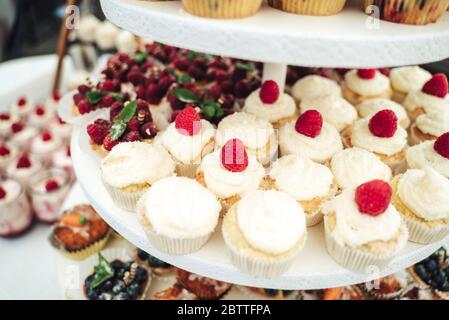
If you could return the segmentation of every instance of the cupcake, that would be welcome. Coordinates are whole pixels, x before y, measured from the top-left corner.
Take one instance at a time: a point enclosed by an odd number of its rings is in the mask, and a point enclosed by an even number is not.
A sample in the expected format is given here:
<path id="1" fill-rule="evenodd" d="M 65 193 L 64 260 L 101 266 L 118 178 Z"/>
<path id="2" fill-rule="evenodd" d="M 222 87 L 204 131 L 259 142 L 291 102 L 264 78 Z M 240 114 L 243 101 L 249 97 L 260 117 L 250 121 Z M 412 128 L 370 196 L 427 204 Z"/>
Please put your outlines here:
<path id="1" fill-rule="evenodd" d="M 447 196 L 449 192 L 449 180 L 430 167 L 426 167 L 421 170 L 417 169 L 410 169 L 400 176 L 395 177 L 392 184 L 394 193 L 392 202 L 403 217 L 408 226 L 410 233 L 410 240 L 416 242 L 426 244 L 438 241 L 446 237 L 449 233 L 449 197 Z"/>
<path id="2" fill-rule="evenodd" d="M 6 170 L 7 166 L 16 159 L 19 154 L 19 150 L 15 145 L 8 143 L 0 143 L 0 173 L 1 173 Z"/>
<path id="3" fill-rule="evenodd" d="M 378 112 L 385 109 L 392 110 L 396 115 L 398 119 L 399 125 L 405 129 L 407 129 L 410 124 L 410 120 L 404 107 L 398 103 L 395 102 L 389 99 L 381 98 L 376 98 L 374 99 L 367 100 L 357 105 L 356 108 L 358 113 L 361 118 L 369 117 L 374 115 Z"/>
<path id="4" fill-rule="evenodd" d="M 28 119 L 27 118 L 34 108 L 34 106 L 33 102 L 25 97 L 20 97 L 16 103 L 12 105 L 11 109 L 11 113 L 17 115 L 20 119 L 24 120 Z"/>
<path id="5" fill-rule="evenodd" d="M 16 122 L 11 125 L 11 134 L 9 138 L 9 141 L 24 149 L 24 150 L 28 150 L 30 146 L 31 142 L 34 137 L 38 135 L 38 131 L 35 127 L 27 126 L 20 122 Z"/>
<path id="6" fill-rule="evenodd" d="M 415 90 L 420 90 L 425 83 L 432 78 L 432 74 L 418 66 L 406 66 L 404 67 L 393 68 L 390 73 L 391 87 L 392 85 L 393 93 L 392 99 L 398 103 L 402 103 L 405 99 L 408 93 Z"/>
<path id="7" fill-rule="evenodd" d="M 291 13 L 305 15 L 321 16 L 325 16 L 334 15 L 340 12 L 343 8 L 347 0 L 268 0 L 268 4 L 273 7 L 280 10 Z"/>
<path id="8" fill-rule="evenodd" d="M 449 109 L 439 112 L 433 112 L 420 115 L 417 117 L 415 122 L 412 126 L 410 130 L 410 141 L 411 145 L 419 144 L 424 141 L 431 140 L 435 140 L 444 133 L 449 132 Z"/>
<path id="9" fill-rule="evenodd" d="M 170 177 L 158 181 L 145 193 L 139 201 L 137 209 L 140 220 L 151 244 L 159 250 L 172 255 L 182 255 L 191 253 L 199 250 L 209 239 L 217 226 L 221 205 L 212 192 L 211 192 L 194 180 L 183 177 Z"/>
<path id="10" fill-rule="evenodd" d="M 343 149 L 341 138 L 339 133 L 335 127 L 323 121 L 321 114 L 315 110 L 309 110 L 302 114 L 296 121 L 292 121 L 280 128 L 279 135 L 279 143 L 281 156 L 292 154 L 296 154 L 307 157 L 314 161 L 321 163 L 325 163 L 329 161 L 335 153 Z"/>
<path id="11" fill-rule="evenodd" d="M 408 286 L 408 282 L 407 273 L 403 271 L 379 279 L 374 281 L 362 284 L 361 287 L 367 294 L 375 299 L 382 300 L 389 300 L 394 299 L 400 296 L 404 293 Z"/>
<path id="12" fill-rule="evenodd" d="M 243 0 L 182 0 L 183 8 L 189 13 L 193 15 L 207 18 L 230 19 L 244 18 L 256 14 L 260 8 L 263 0 L 250 0 L 252 1 Z"/>
<path id="13" fill-rule="evenodd" d="M 215 143 L 215 135 L 216 131 L 212 124 L 206 120 L 201 119 L 199 115 L 193 106 L 189 105 L 179 113 L 175 120 L 162 134 L 160 138 L 161 143 L 171 155 L 176 163 L 176 168 L 178 175 L 192 178 L 195 177 L 196 171 L 204 156 L 213 151 Z"/>
<path id="14" fill-rule="evenodd" d="M 297 155 L 288 155 L 278 159 L 272 166 L 268 176 L 268 188 L 275 189 L 287 193 L 297 201 L 304 210 L 308 228 L 322 221 L 321 205 L 335 195 L 335 188 L 333 184 L 333 176 L 331 171 L 328 167 L 321 164 L 315 163 L 310 159 L 301 157 Z"/>
<path id="15" fill-rule="evenodd" d="M 231 256 L 232 263 L 242 271 L 257 277 L 271 278 L 276 277 L 287 271 L 305 244 L 307 235 L 304 211 L 295 199 L 285 193 L 273 190 L 262 191 L 258 190 L 247 194 L 227 212 L 224 218 L 222 228 L 223 238 Z"/>
<path id="16" fill-rule="evenodd" d="M 225 294 L 227 293 L 232 286 L 232 284 L 212 279 L 198 275 L 177 268 L 177 280 L 180 285 L 192 293 L 200 299 L 212 300 L 221 298 Z"/>
<path id="17" fill-rule="evenodd" d="M 42 166 L 41 162 L 34 157 L 26 153 L 22 153 L 16 160 L 9 163 L 6 169 L 7 176 L 16 180 L 21 183 L 22 187 L 26 189 L 30 178 L 36 173 L 42 170 Z"/>
<path id="18" fill-rule="evenodd" d="M 61 147 L 62 143 L 60 139 L 48 131 L 46 131 L 39 135 L 33 138 L 31 142 L 30 149 L 31 154 L 37 159 L 41 161 L 44 166 L 49 166 L 51 163 L 52 155 L 57 149 Z"/>
<path id="19" fill-rule="evenodd" d="M 18 116 L 10 113 L 0 113 L 0 140 L 1 138 L 5 139 L 9 137 L 11 129 L 11 125 L 14 123 L 18 122 L 19 120 Z"/>
<path id="20" fill-rule="evenodd" d="M 102 160 L 100 169 L 103 182 L 112 199 L 117 206 L 125 210 L 134 211 L 138 200 L 149 187 L 157 181 L 163 178 L 173 175 L 175 170 L 175 165 L 169 154 L 159 145 L 148 144 L 143 142 L 126 142 L 115 146 L 109 154 Z"/>
<path id="21" fill-rule="evenodd" d="M 324 214 L 326 246 L 329 253 L 335 261 L 345 267 L 358 272 L 367 272 L 369 267 L 376 266 L 383 269 L 405 246 L 408 238 L 408 230 L 401 220 L 401 216 L 390 202 L 392 191 L 389 184 L 381 180 L 373 180 L 359 186 L 355 189 L 347 189 L 334 199 L 324 205 L 322 209 Z"/>
<path id="22" fill-rule="evenodd" d="M 294 99 L 286 93 L 281 92 L 277 83 L 271 80 L 268 80 L 263 83 L 261 88 L 251 93 L 245 101 L 243 111 L 267 120 L 272 124 L 275 129 L 279 128 L 284 124 L 297 117 L 298 111 Z"/>
<path id="23" fill-rule="evenodd" d="M 264 187 L 264 181 L 265 171 L 263 167 L 253 155 L 248 155 L 242 141 L 235 139 L 231 139 L 223 147 L 208 155 L 204 158 L 196 174 L 196 180 L 213 192 L 220 201 L 222 206 L 223 213 L 227 212 L 230 207 L 240 200 L 243 195 L 247 193 Z"/>
<path id="24" fill-rule="evenodd" d="M 136 261 L 150 268 L 151 270 L 155 275 L 162 276 L 168 275 L 173 273 L 175 269 L 173 266 L 165 262 L 160 260 L 157 258 L 138 248 L 136 248 Z"/>
<path id="25" fill-rule="evenodd" d="M 218 125 L 215 139 L 216 141 L 217 147 L 222 147 L 230 140 L 235 138 L 241 140 L 245 146 L 247 153 L 256 156 L 257 160 L 264 165 L 268 165 L 271 161 L 276 156 L 278 148 L 278 143 L 276 134 L 270 122 L 264 119 L 248 113 L 242 112 L 237 112 L 224 118 Z"/>
<path id="26" fill-rule="evenodd" d="M 293 97 L 299 102 L 308 97 L 312 97 L 324 95 L 334 95 L 341 96 L 342 94 L 341 88 L 337 82 L 328 78 L 317 75 L 308 75 L 296 81 L 291 90 Z"/>
<path id="27" fill-rule="evenodd" d="M 29 114 L 28 119 L 28 124 L 38 129 L 43 129 L 47 126 L 53 121 L 54 117 L 54 113 L 53 113 L 42 105 L 37 105 L 35 109 Z"/>
<path id="28" fill-rule="evenodd" d="M 346 73 L 344 77 L 344 81 L 342 85 L 343 96 L 354 105 L 359 104 L 366 100 L 377 98 L 390 98 L 392 94 L 389 78 L 376 69 L 360 69 L 358 70 L 352 70 Z"/>

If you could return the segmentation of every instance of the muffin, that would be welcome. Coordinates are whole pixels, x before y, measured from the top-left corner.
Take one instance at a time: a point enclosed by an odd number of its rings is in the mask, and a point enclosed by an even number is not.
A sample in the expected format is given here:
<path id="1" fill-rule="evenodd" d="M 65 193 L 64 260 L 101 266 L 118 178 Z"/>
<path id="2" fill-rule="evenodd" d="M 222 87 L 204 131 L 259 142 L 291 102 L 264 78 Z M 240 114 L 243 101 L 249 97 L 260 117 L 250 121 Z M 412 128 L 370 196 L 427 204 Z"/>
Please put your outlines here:
<path id="1" fill-rule="evenodd" d="M 268 0 L 268 4 L 273 7 L 281 10 L 287 12 L 297 14 L 319 16 L 325 16 L 334 15 L 340 12 L 343 8 L 347 0 Z"/>
<path id="2" fill-rule="evenodd" d="M 302 208 L 295 199 L 285 193 L 273 190 L 262 191 L 258 190 L 247 194 L 227 212 L 224 218 L 222 228 L 223 238 L 231 256 L 232 263 L 242 271 L 257 277 L 271 278 L 276 277 L 287 271 L 305 244 L 307 235 L 305 214 Z"/>
<path id="3" fill-rule="evenodd" d="M 344 81 L 342 87 L 343 96 L 354 105 L 359 104 L 366 100 L 377 98 L 390 98 L 392 94 L 389 78 L 376 69 L 360 69 L 358 70 L 352 70 L 346 73 L 344 77 Z"/>
<path id="4" fill-rule="evenodd" d="M 50 131 L 46 131 L 41 134 L 33 138 L 31 142 L 30 148 L 30 152 L 36 159 L 40 160 L 43 165 L 47 167 L 51 164 L 52 155 L 57 149 L 61 147 L 62 143 L 58 136 L 54 136 Z"/>
<path id="5" fill-rule="evenodd" d="M 205 299 L 209 300 L 218 299 L 228 292 L 232 285 L 228 283 L 212 279 L 191 273 L 187 271 L 181 269 L 177 269 L 177 280 L 180 285 L 192 293 L 200 299 Z"/>
<path id="6" fill-rule="evenodd" d="M 410 120 L 404 107 L 400 104 L 393 101 L 389 99 L 381 98 L 376 98 L 374 99 L 367 100 L 361 103 L 356 106 L 357 111 L 360 117 L 363 118 L 375 115 L 378 112 L 385 109 L 392 110 L 396 115 L 398 119 L 399 125 L 405 129 L 409 128 Z"/>
<path id="7" fill-rule="evenodd" d="M 415 90 L 420 90 L 425 83 L 432 78 L 432 74 L 424 69 L 418 66 L 406 66 L 404 67 L 393 68 L 390 73 L 391 87 L 392 85 L 393 93 L 392 99 L 399 103 L 403 103 L 408 93 Z"/>
<path id="8" fill-rule="evenodd" d="M 299 102 L 308 97 L 312 97 L 324 95 L 334 95 L 341 96 L 342 92 L 340 87 L 337 82 L 328 78 L 322 76 L 316 75 L 308 75 L 296 81 L 291 90 L 293 97 Z"/>
<path id="9" fill-rule="evenodd" d="M 433 112 L 420 115 L 417 117 L 415 123 L 411 126 L 410 131 L 410 144 L 413 145 L 418 144 L 424 141 L 431 140 L 435 140 L 444 133 L 449 132 L 449 109 L 439 112 Z"/>
<path id="10" fill-rule="evenodd" d="M 259 10 L 263 0 L 253 0 L 249 1 L 245 0 L 182 0 L 183 8 L 188 12 L 193 15 L 207 18 L 228 19 L 232 19 L 243 18 L 254 15 Z"/>

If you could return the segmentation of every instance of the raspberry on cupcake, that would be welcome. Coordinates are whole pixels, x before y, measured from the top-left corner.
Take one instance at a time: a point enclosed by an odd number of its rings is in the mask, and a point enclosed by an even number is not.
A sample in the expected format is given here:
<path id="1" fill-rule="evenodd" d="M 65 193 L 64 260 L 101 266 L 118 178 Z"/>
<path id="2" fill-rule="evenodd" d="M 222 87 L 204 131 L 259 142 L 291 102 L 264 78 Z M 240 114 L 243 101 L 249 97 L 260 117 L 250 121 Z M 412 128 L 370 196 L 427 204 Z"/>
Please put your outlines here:
<path id="1" fill-rule="evenodd" d="M 38 132 L 36 128 L 30 126 L 26 126 L 24 123 L 20 122 L 16 122 L 10 125 L 10 133 L 11 133 L 9 138 L 10 142 L 11 142 L 24 149 L 24 150 L 28 150 L 30 146 L 32 140 L 37 134 L 38 136 Z"/>
<path id="2" fill-rule="evenodd" d="M 1 138 L 5 139 L 9 137 L 10 133 L 11 125 L 19 121 L 19 117 L 18 116 L 11 113 L 7 113 L 3 112 L 1 113 L 0 114 L 0 138 Z"/>
<path id="3" fill-rule="evenodd" d="M 377 98 L 390 98 L 392 94 L 389 78 L 376 69 L 360 69 L 358 70 L 352 70 L 346 73 L 344 77 L 344 81 L 342 86 L 343 96 L 354 105 L 359 104 L 366 100 Z"/>
<path id="4" fill-rule="evenodd" d="M 308 75 L 296 81 L 291 90 L 293 97 L 299 102 L 306 98 L 324 95 L 334 95 L 341 96 L 342 92 L 339 84 L 335 81 L 322 76 L 316 75 Z"/>
<path id="5" fill-rule="evenodd" d="M 16 103 L 12 105 L 11 110 L 11 114 L 15 114 L 22 120 L 26 120 L 32 111 L 34 107 L 33 101 L 28 98 L 28 97 L 23 96 L 18 99 Z"/>
<path id="6" fill-rule="evenodd" d="M 59 138 L 48 131 L 44 131 L 41 135 L 34 137 L 31 143 L 30 150 L 31 154 L 42 162 L 43 165 L 46 166 L 50 165 L 51 161 L 52 155 L 57 149 L 61 147 L 62 142 Z"/>
<path id="7" fill-rule="evenodd" d="M 432 74 L 418 66 L 406 66 L 404 67 L 393 68 L 390 73 L 390 78 L 393 91 L 392 99 L 399 103 L 403 103 L 408 93 L 415 90 L 420 90 L 425 83 L 432 78 Z"/>
<path id="8" fill-rule="evenodd" d="M 42 165 L 40 161 L 34 157 L 29 155 L 28 153 L 23 153 L 14 161 L 10 162 L 6 168 L 6 172 L 7 176 L 16 180 L 21 183 L 23 188 L 26 190 L 27 186 L 28 186 L 29 180 L 34 174 L 38 172 L 42 169 Z"/>
<path id="9" fill-rule="evenodd" d="M 6 170 L 7 166 L 16 159 L 19 154 L 19 150 L 18 147 L 10 143 L 0 143 L 0 172 Z"/>
<path id="10" fill-rule="evenodd" d="M 410 120 L 404 107 L 400 104 L 393 101 L 389 99 L 381 98 L 377 98 L 375 99 L 370 99 L 363 102 L 357 105 L 356 108 L 358 113 L 361 118 L 369 117 L 374 115 L 378 112 L 382 110 L 387 109 L 392 110 L 396 115 L 398 119 L 399 125 L 405 129 L 407 129 L 410 124 Z"/>
<path id="11" fill-rule="evenodd" d="M 30 113 L 28 117 L 28 124 L 39 129 L 43 129 L 45 127 L 49 125 L 49 123 L 53 121 L 54 117 L 54 113 L 46 108 L 44 105 L 37 105 L 34 110 Z"/>
<path id="12" fill-rule="evenodd" d="M 439 112 L 433 112 L 420 115 L 417 117 L 415 122 L 412 126 L 410 130 L 410 141 L 413 146 L 427 140 L 435 140 L 441 135 L 449 131 L 449 109 Z"/>

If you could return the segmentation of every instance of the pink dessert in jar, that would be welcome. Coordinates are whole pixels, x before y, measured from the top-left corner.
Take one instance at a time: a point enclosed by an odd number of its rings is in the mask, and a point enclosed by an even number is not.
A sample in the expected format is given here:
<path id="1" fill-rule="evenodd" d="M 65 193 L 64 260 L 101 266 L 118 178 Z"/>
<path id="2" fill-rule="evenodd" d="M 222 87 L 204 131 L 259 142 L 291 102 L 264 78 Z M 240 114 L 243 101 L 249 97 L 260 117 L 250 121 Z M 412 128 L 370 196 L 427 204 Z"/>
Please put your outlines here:
<path id="1" fill-rule="evenodd" d="M 12 113 L 16 114 L 22 119 L 26 119 L 32 111 L 34 109 L 34 105 L 32 101 L 27 98 L 23 96 L 19 98 L 17 102 L 13 105 L 11 109 Z"/>
<path id="2" fill-rule="evenodd" d="M 55 136 L 59 137 L 63 140 L 65 141 L 69 141 L 72 131 L 72 125 L 68 124 L 58 117 L 50 124 L 50 129 Z"/>
<path id="3" fill-rule="evenodd" d="M 71 156 L 70 147 L 71 146 L 66 146 L 57 150 L 52 156 L 52 162 L 53 166 L 62 169 L 68 173 L 72 180 L 74 179 L 73 165 Z"/>
<path id="4" fill-rule="evenodd" d="M 37 134 L 38 136 L 38 132 L 36 128 L 30 126 L 26 126 L 24 123 L 20 122 L 16 122 L 11 125 L 10 131 L 11 135 L 10 134 L 9 140 L 25 150 L 26 150 L 30 147 L 31 141 Z"/>
<path id="5" fill-rule="evenodd" d="M 59 138 L 48 131 L 44 131 L 41 135 L 34 137 L 31 143 L 30 150 L 31 154 L 36 158 L 41 161 L 42 164 L 46 167 L 50 165 L 52 160 L 52 153 L 56 151 L 56 150 L 62 146 L 62 142 Z"/>
<path id="6" fill-rule="evenodd" d="M 33 111 L 29 115 L 28 120 L 28 124 L 39 129 L 43 129 L 46 125 L 47 126 L 53 121 L 54 117 L 54 112 L 53 112 L 49 110 L 43 105 L 37 105 Z"/>
<path id="7" fill-rule="evenodd" d="M 5 139 L 9 137 L 11 129 L 11 125 L 19 120 L 18 116 L 9 113 L 3 112 L 4 113 L 0 113 L 0 138 L 5 138 Z"/>
<path id="8" fill-rule="evenodd" d="M 13 237 L 21 234 L 28 230 L 32 223 L 33 217 L 27 197 L 21 185 L 17 182 L 13 180 L 7 180 L 0 183 L 0 237 Z"/>
<path id="9" fill-rule="evenodd" d="M 9 164 L 6 169 L 6 175 L 10 178 L 17 180 L 22 186 L 22 187 L 26 189 L 30 177 L 42 169 L 42 165 L 40 161 L 26 153 L 24 153 L 14 161 Z"/>
<path id="10" fill-rule="evenodd" d="M 28 193 L 31 198 L 32 206 L 37 217 L 41 221 L 45 223 L 52 223 L 56 221 L 59 215 L 63 203 L 70 188 L 70 177 L 65 171 L 57 168 L 46 170 L 35 175 L 31 178 L 28 187 Z"/>
<path id="11" fill-rule="evenodd" d="M 14 145 L 10 143 L 0 143 L 0 172 L 3 173 L 6 169 L 8 165 L 16 159 L 19 153 L 19 152 L 18 148 Z"/>

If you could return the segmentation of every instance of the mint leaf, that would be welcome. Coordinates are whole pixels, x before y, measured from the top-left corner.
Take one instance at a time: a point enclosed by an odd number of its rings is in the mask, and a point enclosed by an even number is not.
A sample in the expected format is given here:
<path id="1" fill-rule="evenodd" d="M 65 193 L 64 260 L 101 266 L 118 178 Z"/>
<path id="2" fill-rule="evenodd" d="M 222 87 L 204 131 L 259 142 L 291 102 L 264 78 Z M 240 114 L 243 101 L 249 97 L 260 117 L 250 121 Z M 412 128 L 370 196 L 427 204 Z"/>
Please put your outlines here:
<path id="1" fill-rule="evenodd" d="M 123 120 L 117 120 L 113 122 L 113 123 L 110 130 L 110 136 L 113 141 L 115 141 L 119 139 L 124 133 L 126 129 L 127 125 L 126 124 Z"/>
<path id="2" fill-rule="evenodd" d="M 98 265 L 94 267 L 94 278 L 90 285 L 91 288 L 93 289 L 97 287 L 106 281 L 114 276 L 114 271 L 112 267 L 109 262 L 105 259 L 101 253 L 99 251 L 98 255 L 99 261 Z"/>
<path id="3" fill-rule="evenodd" d="M 147 59 L 148 55 L 149 54 L 145 51 L 138 53 L 135 55 L 135 60 L 137 64 L 141 64 L 142 63 Z"/>
<path id="4" fill-rule="evenodd" d="M 223 116 L 224 112 L 219 103 L 212 100 L 205 100 L 202 105 L 202 112 L 206 119 L 210 120 L 214 118 L 219 118 Z"/>
<path id="5" fill-rule="evenodd" d="M 188 59 L 191 60 L 196 59 L 194 58 L 198 57 L 199 54 L 197 52 L 193 51 L 189 51 L 188 55 L 187 56 Z"/>
<path id="6" fill-rule="evenodd" d="M 106 92 L 92 91 L 93 92 L 88 92 L 86 95 L 87 98 L 89 103 L 94 105 L 100 103 L 102 99 L 107 93 Z"/>
<path id="7" fill-rule="evenodd" d="M 198 101 L 198 97 L 191 91 L 187 89 L 181 88 L 177 88 L 172 91 L 173 96 L 174 96 L 179 100 L 185 103 L 193 103 Z"/>
<path id="8" fill-rule="evenodd" d="M 250 62 L 246 63 L 239 62 L 235 64 L 236 68 L 241 69 L 248 71 L 253 71 L 255 70 L 255 66 L 254 64 Z"/>
<path id="9" fill-rule="evenodd" d="M 180 75 L 176 75 L 177 82 L 182 85 L 189 82 L 194 82 L 194 78 L 189 75 L 186 73 Z"/>
<path id="10" fill-rule="evenodd" d="M 124 100 L 124 96 L 122 94 L 118 93 L 108 93 L 111 94 L 113 96 L 116 101 L 118 101 L 123 102 Z"/>
<path id="11" fill-rule="evenodd" d="M 132 101 L 125 105 L 123 109 L 120 113 L 120 117 L 119 115 L 120 120 L 121 120 L 126 123 L 128 122 L 135 116 L 137 108 L 137 104 L 136 101 Z"/>

